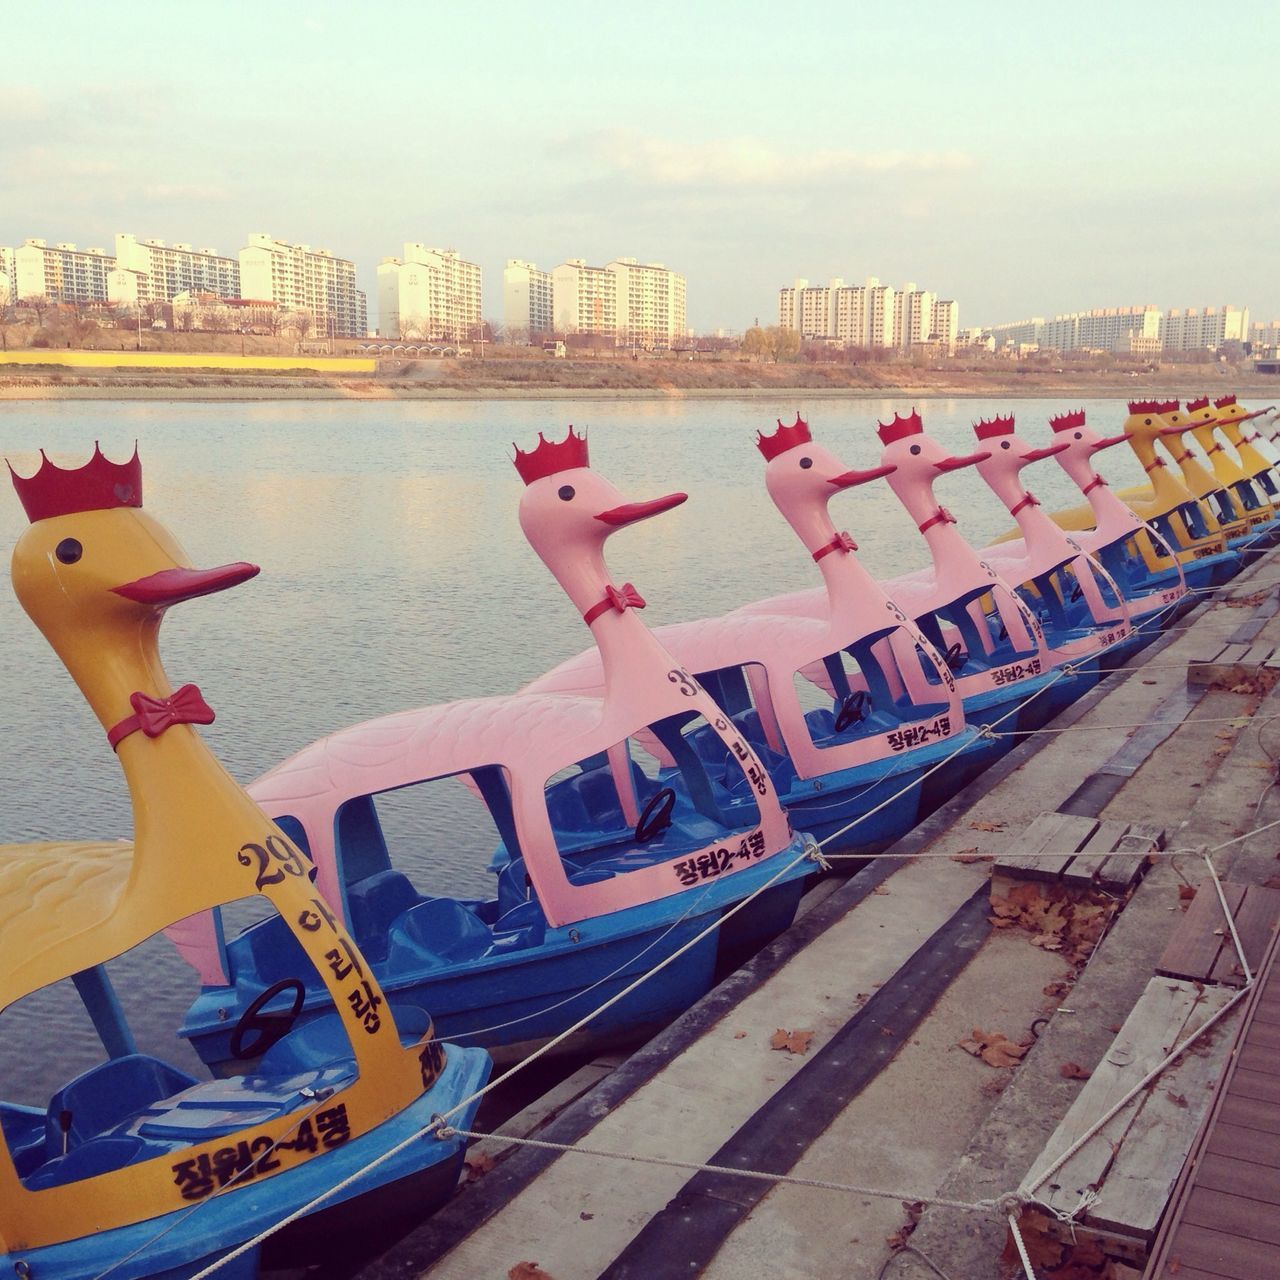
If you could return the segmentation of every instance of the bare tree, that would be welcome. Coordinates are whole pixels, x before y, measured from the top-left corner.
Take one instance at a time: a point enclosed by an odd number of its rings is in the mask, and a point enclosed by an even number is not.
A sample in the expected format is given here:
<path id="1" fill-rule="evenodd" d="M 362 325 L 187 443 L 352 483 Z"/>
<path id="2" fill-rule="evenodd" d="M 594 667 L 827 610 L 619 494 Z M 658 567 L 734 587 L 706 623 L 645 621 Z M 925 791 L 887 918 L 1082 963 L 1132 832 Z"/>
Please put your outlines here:
<path id="1" fill-rule="evenodd" d="M 313 324 L 313 318 L 310 312 L 301 309 L 291 313 L 286 324 L 296 332 L 298 342 L 304 340 L 311 331 Z"/>

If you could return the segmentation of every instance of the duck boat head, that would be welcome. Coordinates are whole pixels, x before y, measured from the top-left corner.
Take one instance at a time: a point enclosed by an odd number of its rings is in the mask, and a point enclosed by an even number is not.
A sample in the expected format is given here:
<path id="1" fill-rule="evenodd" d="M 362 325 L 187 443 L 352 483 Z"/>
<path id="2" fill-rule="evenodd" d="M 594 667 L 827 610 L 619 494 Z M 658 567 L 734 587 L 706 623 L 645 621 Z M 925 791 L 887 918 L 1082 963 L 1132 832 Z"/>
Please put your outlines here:
<path id="1" fill-rule="evenodd" d="M 0 1155 L 0 1243 L 29 1252 L 34 1275 L 62 1249 L 86 1249 L 97 1265 L 139 1224 L 181 1211 L 239 1176 L 257 1187 L 226 1220 L 213 1213 L 193 1258 L 203 1258 L 221 1230 L 235 1243 L 270 1220 L 277 1194 L 306 1196 L 326 1186 L 315 1156 L 344 1142 L 365 1140 L 413 1107 L 449 1067 L 427 1019 L 402 1042 L 375 978 L 347 932 L 314 892 L 306 856 L 248 797 L 217 762 L 194 730 L 215 717 L 195 684 L 173 689 L 160 662 L 157 640 L 161 620 L 171 606 L 248 582 L 259 570 L 247 562 L 197 570 L 164 525 L 142 510 L 142 468 L 136 452 L 124 464 L 110 461 L 99 451 L 81 468 L 65 469 L 43 456 L 34 475 L 12 477 L 31 523 L 14 548 L 12 574 L 19 600 L 61 658 L 100 720 L 129 784 L 134 809 L 135 843 L 83 856 L 72 847 L 15 852 L 0 861 L 0 1008 L 73 976 L 109 1057 L 54 1096 L 58 1116 L 37 1125 L 6 1111 Z M 205 1083 L 135 1050 L 106 966 L 134 947 L 172 928 L 181 934 L 192 916 L 252 898 L 286 947 L 293 976 L 259 992 L 250 1019 L 233 1030 L 244 1074 Z M 314 1054 L 299 1048 L 288 1034 L 302 1002 L 280 1015 L 280 998 L 301 993 L 304 971 L 334 1002 L 332 1037 Z M 466 1072 L 474 1085 L 488 1070 L 478 1053 Z M 313 1137 L 322 1109 L 331 1125 L 323 1141 Z M 305 1122 L 308 1141 L 290 1142 Z M 65 1114 L 61 1137 L 49 1126 Z"/>

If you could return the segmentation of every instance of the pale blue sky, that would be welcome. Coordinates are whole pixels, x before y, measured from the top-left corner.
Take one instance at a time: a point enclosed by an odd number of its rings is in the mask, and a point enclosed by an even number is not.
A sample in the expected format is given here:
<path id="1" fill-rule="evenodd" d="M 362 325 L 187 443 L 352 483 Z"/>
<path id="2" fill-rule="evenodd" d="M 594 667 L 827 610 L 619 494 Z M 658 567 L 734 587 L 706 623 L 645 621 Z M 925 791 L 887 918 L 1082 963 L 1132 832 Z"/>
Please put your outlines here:
<path id="1" fill-rule="evenodd" d="M 456 249 L 483 267 L 486 316 L 501 317 L 501 263 L 516 256 L 548 268 L 568 257 L 660 260 L 688 276 L 689 323 L 700 330 L 775 322 L 777 289 L 797 276 L 914 282 L 958 300 L 962 326 L 1110 305 L 1249 305 L 1254 320 L 1280 319 L 1274 86 L 1280 19 L 1271 3 L 1215 9 L 1202 3 L 927 4 L 652 2 L 629 7 L 576 1 L 478 4 L 105 2 L 45 1 L 6 9 L 0 87 L 0 245 L 32 236 L 109 246 L 118 229 L 235 252 L 256 229 L 353 258 L 373 310 L 376 262 L 410 240 Z"/>

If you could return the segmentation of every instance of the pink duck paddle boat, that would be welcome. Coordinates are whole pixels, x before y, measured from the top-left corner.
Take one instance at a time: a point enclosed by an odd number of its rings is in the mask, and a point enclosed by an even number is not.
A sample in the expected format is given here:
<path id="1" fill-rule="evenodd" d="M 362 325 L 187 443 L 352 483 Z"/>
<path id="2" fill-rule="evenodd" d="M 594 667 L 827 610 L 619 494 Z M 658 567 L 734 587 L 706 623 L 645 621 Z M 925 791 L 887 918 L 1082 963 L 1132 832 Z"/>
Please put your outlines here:
<path id="1" fill-rule="evenodd" d="M 741 612 L 823 618 L 840 609 L 856 611 L 867 594 L 889 595 L 945 656 L 963 702 L 966 719 L 972 724 L 997 723 L 1008 732 L 1040 725 L 1051 715 L 1061 693 L 1046 695 L 1056 680 L 1043 638 L 1029 610 L 1009 585 L 1000 580 L 957 532 L 949 514 L 932 499 L 933 475 L 971 465 L 977 457 L 950 458 L 939 450 L 912 452 L 909 444 L 902 458 L 865 471 L 850 470 L 812 440 L 808 425 L 798 417 L 792 428 L 779 428 L 778 438 L 786 431 L 795 443 L 788 449 L 767 452 L 766 485 L 775 503 L 821 567 L 828 559 L 820 541 L 826 530 L 816 516 L 820 510 L 828 526 L 827 504 L 834 493 L 885 477 L 913 511 L 934 556 L 934 567 L 878 584 L 849 550 L 824 572 L 825 588 L 775 597 L 744 606 Z M 1004 749 L 999 738 L 968 754 L 972 768 L 981 768 Z M 886 445 L 915 431 L 910 418 L 879 428 Z"/>
<path id="2" fill-rule="evenodd" d="M 1189 599 L 1185 575 L 1174 549 L 1161 534 L 1115 494 L 1104 477 L 1093 468 L 1095 454 L 1126 442 L 1126 433 L 1103 438 L 1087 426 L 1084 409 L 1052 416 L 1048 423 L 1057 440 L 1066 446 L 1052 455 L 1088 501 L 1095 523 L 1093 528 L 1072 531 L 1071 536 L 1085 552 L 1097 558 L 1134 606 L 1134 626 L 1148 630 L 1153 625 L 1165 625 Z"/>
<path id="3" fill-rule="evenodd" d="M 441 1035 L 514 1057 L 568 1029 L 655 966 L 689 947 L 660 974 L 594 1017 L 559 1047 L 565 1050 L 643 1038 L 699 998 L 722 974 L 790 924 L 807 876 L 817 869 L 804 836 L 793 834 L 767 770 L 745 735 L 640 619 L 645 601 L 630 583 L 616 585 L 604 560 L 605 543 L 614 533 L 683 503 L 684 493 L 633 503 L 588 465 L 587 441 L 570 431 L 565 440 L 515 454 L 525 485 L 518 515 L 530 543 L 569 595 L 593 635 L 603 674 L 600 690 L 589 695 L 542 692 L 466 700 L 381 717 L 332 734 L 283 762 L 252 785 L 249 793 L 314 860 L 320 889 L 368 957 L 399 1022 L 429 1008 Z M 456 776 L 482 799 L 500 836 L 496 893 L 485 899 L 422 893 L 391 860 L 373 799 L 382 793 Z M 186 948 L 205 984 L 184 1029 L 205 1061 L 221 1066 L 232 1058 L 227 1033 L 259 990 L 294 970 L 286 938 L 255 925 L 230 941 L 216 936 Z M 330 1007 L 327 991 L 308 986 L 301 1017 L 317 1017 Z M 712 742 L 719 757 L 714 781 L 703 761 Z M 750 897 L 750 910 L 731 912 Z"/>
<path id="4" fill-rule="evenodd" d="M 1117 590 L 1111 586 L 1109 599 L 1102 599 L 1094 572 L 1076 572 L 1077 562 L 1090 569 L 1079 547 L 1048 519 L 1039 520 L 1036 500 L 1024 490 L 1017 476 L 1023 465 L 1052 453 L 1039 453 L 1012 435 L 1012 419 L 981 425 L 982 450 L 954 459 L 924 431 L 919 415 L 914 412 L 878 430 L 885 445 L 881 462 L 898 464 L 888 481 L 930 545 L 935 581 L 950 582 L 953 565 L 976 562 L 986 573 L 1013 586 L 1025 606 L 1032 611 L 1047 644 L 1049 665 L 1056 669 L 1068 664 L 1077 678 L 1070 688 L 1056 687 L 1068 702 L 1098 678 L 1101 656 L 1130 635 L 1130 624 Z M 939 474 L 976 464 L 984 478 L 1019 521 L 1024 538 L 974 552 L 959 534 L 954 516 L 933 497 L 933 486 Z M 1076 586 L 1094 596 L 1080 604 Z M 1054 712 L 1065 703 L 1054 698 Z M 898 593 L 900 580 L 891 588 Z"/>
<path id="5" fill-rule="evenodd" d="M 757 442 L 767 460 L 770 492 L 808 548 L 826 583 L 830 607 L 812 614 L 735 611 L 723 617 L 661 627 L 655 634 L 666 649 L 712 693 L 767 766 L 793 822 L 834 847 L 871 853 L 896 840 L 960 785 L 973 769 L 974 732 L 965 729 L 963 705 L 950 670 L 932 645 L 858 562 L 852 537 L 835 529 L 826 505 L 840 491 L 881 473 L 851 472 L 826 451 L 812 445 L 806 424 L 799 422 Z M 608 655 L 592 648 L 528 685 L 527 691 L 593 693 L 609 683 Z M 705 728 L 689 736 L 723 793 L 720 802 L 731 804 L 739 784 L 721 745 Z"/>

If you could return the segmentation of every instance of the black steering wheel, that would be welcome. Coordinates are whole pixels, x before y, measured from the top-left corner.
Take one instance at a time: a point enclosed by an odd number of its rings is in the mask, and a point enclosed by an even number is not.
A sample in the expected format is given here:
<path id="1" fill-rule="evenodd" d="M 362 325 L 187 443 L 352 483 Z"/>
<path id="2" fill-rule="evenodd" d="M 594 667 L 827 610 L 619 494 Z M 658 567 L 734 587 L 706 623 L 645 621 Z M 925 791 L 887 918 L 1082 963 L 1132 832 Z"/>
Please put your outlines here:
<path id="1" fill-rule="evenodd" d="M 302 1009 L 305 997 L 305 990 L 302 982 L 294 978 L 286 978 L 276 982 L 261 992 L 243 1012 L 232 1031 L 230 1039 L 230 1051 L 233 1058 L 241 1060 L 258 1058 L 289 1033 Z M 266 1005 L 285 991 L 292 991 L 293 996 L 289 1009 L 282 1011 L 264 1012 Z M 254 1037 L 248 1045 L 244 1041 L 251 1032 Z"/>
<path id="2" fill-rule="evenodd" d="M 864 718 L 869 707 L 870 699 L 868 692 L 860 689 L 847 694 L 843 699 L 834 721 L 834 732 L 841 733 Z"/>
<path id="3" fill-rule="evenodd" d="M 645 805 L 640 814 L 634 830 L 634 836 L 637 843 L 647 843 L 670 826 L 676 797 L 673 789 L 665 787 L 656 792 Z"/>
<path id="4" fill-rule="evenodd" d="M 948 667 L 953 673 L 961 669 L 967 661 L 967 654 L 963 647 L 963 642 L 957 641 L 947 648 L 944 655 L 944 659 Z"/>

